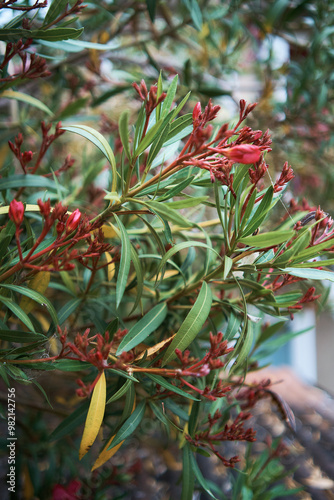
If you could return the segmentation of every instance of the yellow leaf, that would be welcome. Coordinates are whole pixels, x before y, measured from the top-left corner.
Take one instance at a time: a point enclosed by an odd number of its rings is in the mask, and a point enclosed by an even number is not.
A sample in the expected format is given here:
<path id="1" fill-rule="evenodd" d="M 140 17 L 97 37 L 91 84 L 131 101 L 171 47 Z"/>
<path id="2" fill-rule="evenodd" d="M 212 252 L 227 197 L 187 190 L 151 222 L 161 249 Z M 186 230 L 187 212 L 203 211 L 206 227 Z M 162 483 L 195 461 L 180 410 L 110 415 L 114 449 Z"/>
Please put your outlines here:
<path id="1" fill-rule="evenodd" d="M 137 361 L 143 358 L 145 354 L 146 351 L 147 353 L 147 357 L 148 357 L 152 356 L 155 352 L 159 351 L 165 344 L 169 342 L 174 338 L 176 334 L 173 335 L 167 339 L 164 340 L 150 348 L 146 349 L 139 354 L 135 359 L 135 361 Z"/>
<path id="2" fill-rule="evenodd" d="M 117 235 L 114 229 L 111 225 L 103 224 L 101 228 L 105 238 L 115 238 Z"/>
<path id="3" fill-rule="evenodd" d="M 43 295 L 48 287 L 50 280 L 50 272 L 46 271 L 41 271 L 36 274 L 29 282 L 29 288 Z M 28 314 L 35 308 L 36 302 L 30 298 L 26 296 L 22 296 L 19 305 L 24 312 Z"/>
<path id="4" fill-rule="evenodd" d="M 94 442 L 97 436 L 103 420 L 105 410 L 106 396 L 106 383 L 105 374 L 103 370 L 94 388 L 88 412 L 79 451 L 79 459 L 82 459 Z"/>
<path id="5" fill-rule="evenodd" d="M 115 436 L 114 434 L 108 441 L 101 453 L 100 453 L 93 466 L 91 470 L 92 471 L 93 471 L 104 464 L 105 463 L 115 454 L 122 445 L 124 442 L 124 440 L 122 441 L 117 445 L 109 450 L 108 449 L 108 448 L 112 442 Z M 132 412 L 133 412 L 136 406 L 136 401 L 134 401 Z"/>
<path id="6" fill-rule="evenodd" d="M 113 260 L 111 255 L 109 252 L 105 252 L 105 256 L 108 263 L 107 269 L 108 281 L 112 281 L 113 278 L 115 274 L 115 262 L 112 262 L 112 259 Z"/>
<path id="7" fill-rule="evenodd" d="M 179 275 L 179 271 L 175 270 L 168 270 L 166 271 L 165 272 L 163 276 L 165 280 L 166 279 Z M 153 276 L 150 281 L 157 281 L 161 280 L 162 276 L 162 272 L 160 272 L 157 276 Z"/>

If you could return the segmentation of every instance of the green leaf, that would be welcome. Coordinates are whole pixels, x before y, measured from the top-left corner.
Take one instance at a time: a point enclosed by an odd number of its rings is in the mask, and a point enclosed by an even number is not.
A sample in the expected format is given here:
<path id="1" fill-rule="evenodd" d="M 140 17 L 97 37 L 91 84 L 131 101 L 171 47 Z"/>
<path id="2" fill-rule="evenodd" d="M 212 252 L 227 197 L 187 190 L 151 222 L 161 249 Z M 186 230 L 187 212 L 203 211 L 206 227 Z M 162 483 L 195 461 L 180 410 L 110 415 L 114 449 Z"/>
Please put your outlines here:
<path id="1" fill-rule="evenodd" d="M 274 231 L 256 235 L 255 236 L 251 236 L 240 238 L 238 241 L 252 247 L 259 248 L 266 248 L 272 246 L 278 245 L 285 242 L 289 240 L 295 235 L 295 231 L 292 230 L 288 231 Z"/>
<path id="2" fill-rule="evenodd" d="M 188 113 L 184 115 L 179 117 L 171 123 L 169 134 L 167 140 L 168 143 L 172 143 L 170 141 L 181 133 L 181 132 L 186 130 L 188 132 L 184 135 L 188 135 L 192 130 L 192 124 L 193 120 L 192 113 Z M 182 138 L 184 137 L 180 137 L 178 138 Z"/>
<path id="3" fill-rule="evenodd" d="M 254 339 L 253 326 L 251 321 L 247 321 L 247 326 L 245 334 L 243 337 L 242 343 L 240 349 L 240 351 L 238 346 L 236 346 L 234 353 L 234 355 L 238 349 L 239 351 L 237 359 L 236 360 L 232 367 L 230 371 L 230 375 L 231 374 L 240 366 L 241 366 L 247 357 L 251 349 L 253 342 Z"/>
<path id="4" fill-rule="evenodd" d="M 48 178 L 41 176 L 28 174 L 26 175 L 17 175 L 9 177 L 4 177 L 0 179 L 0 190 L 13 189 L 23 187 L 39 187 L 48 188 L 56 191 L 57 187 L 56 183 L 52 180 Z M 62 192 L 68 192 L 68 189 L 60 185 L 59 188 Z"/>
<path id="5" fill-rule="evenodd" d="M 46 14 L 43 24 L 43 26 L 45 26 L 51 23 L 55 20 L 56 20 L 59 15 L 59 14 L 63 13 L 68 2 L 68 0 L 53 0 Z"/>
<path id="6" fill-rule="evenodd" d="M 182 191 L 188 186 L 190 185 L 195 177 L 196 176 L 191 176 L 187 178 L 178 183 L 177 185 L 168 189 L 166 193 L 162 194 L 157 201 L 161 202 L 169 199 L 177 195 Z"/>
<path id="7" fill-rule="evenodd" d="M 132 244 L 131 247 L 131 257 L 135 271 L 136 275 L 137 285 L 137 293 L 135 302 L 131 311 L 130 314 L 135 310 L 140 302 L 142 296 L 144 283 L 143 278 L 143 274 L 139 258 L 137 253 Z"/>
<path id="8" fill-rule="evenodd" d="M 194 471 L 192 465 L 191 458 L 192 452 L 189 443 L 186 443 L 183 449 L 183 456 L 182 461 L 183 465 L 182 470 L 182 489 L 181 500 L 192 500 L 193 496 L 195 481 Z"/>
<path id="9" fill-rule="evenodd" d="M 168 203 L 168 207 L 174 209 L 190 208 L 191 207 L 198 206 L 199 204 L 203 204 L 204 202 L 208 200 L 209 196 L 204 196 L 200 197 L 188 197 L 182 200 L 178 201 L 173 201 Z"/>
<path id="10" fill-rule="evenodd" d="M 233 265 L 233 261 L 230 257 L 226 256 L 224 258 L 224 264 L 223 279 L 225 280 L 227 277 Z"/>
<path id="11" fill-rule="evenodd" d="M 53 365 L 55 369 L 66 372 L 78 371 L 90 369 L 92 366 L 87 362 L 78 360 L 62 359 L 61 360 L 57 360 L 53 362 Z"/>
<path id="12" fill-rule="evenodd" d="M 44 103 L 37 99 L 27 94 L 21 92 L 10 90 L 6 90 L 0 94 L 1 97 L 4 98 L 14 99 L 31 105 L 32 106 L 36 107 L 48 114 L 48 115 L 53 116 L 53 113 Z"/>
<path id="13" fill-rule="evenodd" d="M 197 480 L 200 485 L 209 496 L 215 500 L 217 500 L 217 499 L 213 494 L 209 488 L 207 484 L 207 482 L 203 476 L 201 471 L 193 454 L 190 449 L 190 462 L 191 468 L 194 473 Z"/>
<path id="14" fill-rule="evenodd" d="M 147 132 L 143 138 L 138 145 L 134 153 L 134 157 L 136 158 L 147 149 L 150 145 L 155 140 L 157 133 L 158 133 L 163 121 L 161 118 L 160 120 L 153 125 Z"/>
<path id="15" fill-rule="evenodd" d="M 131 435 L 140 423 L 144 415 L 145 411 L 145 400 L 142 400 L 130 416 L 124 423 L 116 434 L 108 450 L 118 445 L 122 441 Z"/>
<path id="16" fill-rule="evenodd" d="M 25 324 L 28 328 L 30 330 L 35 333 L 35 330 L 33 324 L 28 316 L 15 302 L 8 298 L 6 298 L 0 295 L 0 301 L 17 316 L 19 320 Z"/>
<path id="17" fill-rule="evenodd" d="M 210 312 L 212 301 L 212 294 L 210 289 L 206 282 L 203 282 L 202 286 L 196 301 L 168 348 L 163 359 L 163 367 L 175 357 L 175 349 L 178 349 L 182 351 L 186 349 L 198 334 L 206 320 Z"/>
<path id="18" fill-rule="evenodd" d="M 123 352 L 127 352 L 142 342 L 153 332 L 160 326 L 165 319 L 168 311 L 166 303 L 164 302 L 156 306 L 151 310 L 132 327 L 122 340 L 117 350 L 116 355 L 118 356 Z"/>
<path id="19" fill-rule="evenodd" d="M 281 268 L 282 272 L 289 274 L 296 277 L 305 278 L 311 280 L 325 280 L 334 281 L 334 272 L 316 269 L 302 268 L 291 268 Z M 319 261 L 319 265 L 321 265 L 321 261 Z"/>
<path id="20" fill-rule="evenodd" d="M 267 214 L 272 202 L 274 191 L 271 185 L 267 190 L 264 196 L 256 210 L 254 214 L 250 219 L 248 224 L 243 232 L 243 237 L 246 237 L 252 234 L 261 224 L 264 220 Z M 253 192 L 256 193 L 256 191 Z"/>
<path id="21" fill-rule="evenodd" d="M 16 292 L 28 297 L 36 302 L 41 305 L 46 307 L 50 314 L 55 326 L 59 323 L 58 319 L 57 314 L 51 302 L 40 293 L 34 290 L 20 286 L 7 284 L 1 284 L 0 287 L 9 289 Z"/>
<path id="22" fill-rule="evenodd" d="M 154 414 L 167 428 L 167 431 L 168 433 L 169 425 L 168 421 L 163 411 L 160 406 L 161 406 L 161 401 L 160 404 L 157 402 L 149 401 L 149 405 L 151 408 Z"/>
<path id="23" fill-rule="evenodd" d="M 108 404 L 121 398 L 129 389 L 133 381 L 127 379 L 120 389 L 107 400 L 106 404 Z"/>
<path id="24" fill-rule="evenodd" d="M 169 133 L 170 126 L 167 122 L 167 124 L 164 128 L 159 136 L 153 142 L 149 152 L 146 164 L 145 172 L 147 172 L 153 161 L 160 151 L 163 145 L 166 141 Z"/>
<path id="25" fill-rule="evenodd" d="M 122 113 L 119 120 L 119 132 L 122 144 L 126 155 L 129 160 L 131 160 L 131 153 L 129 143 L 129 128 L 128 124 L 129 112 L 130 111 L 126 110 L 122 112 Z"/>
<path id="26" fill-rule="evenodd" d="M 317 267 L 330 266 L 334 265 L 334 257 L 333 259 L 329 259 L 319 260 L 311 262 L 301 263 L 300 264 L 295 262 L 295 260 L 293 261 L 294 267 L 295 268 L 310 268 Z"/>
<path id="27" fill-rule="evenodd" d="M 122 299 L 126 286 L 130 268 L 131 258 L 131 245 L 129 237 L 126 230 L 124 226 L 115 213 L 114 216 L 118 224 L 120 230 L 121 236 L 121 243 L 122 243 L 120 264 L 119 269 L 116 286 L 116 308 L 118 308 Z"/>
<path id="28" fill-rule="evenodd" d="M 168 114 L 172 105 L 176 93 L 178 82 L 178 75 L 176 75 L 172 81 L 167 92 L 167 94 L 162 106 L 162 110 L 161 115 L 162 118 L 165 118 Z"/>
<path id="29" fill-rule="evenodd" d="M 170 258 L 178 252 L 186 248 L 200 247 L 205 248 L 212 251 L 213 252 L 219 257 L 220 257 L 218 253 L 212 248 L 210 246 L 203 242 L 190 241 L 186 241 L 173 246 L 171 249 L 167 251 L 161 260 L 157 270 L 157 275 L 161 272 L 162 268 L 163 268 Z"/>
<path id="30" fill-rule="evenodd" d="M 82 97 L 71 102 L 57 115 L 57 119 L 62 120 L 63 120 L 76 114 L 86 105 L 88 101 L 88 97 Z"/>
<path id="31" fill-rule="evenodd" d="M 195 434 L 197 429 L 198 419 L 201 407 L 201 401 L 197 401 L 192 404 L 191 412 L 189 418 L 189 422 L 188 427 L 190 436 L 194 437 Z"/>
<path id="32" fill-rule="evenodd" d="M 83 299 L 79 298 L 75 298 L 70 300 L 60 309 L 58 313 L 59 325 L 62 325 L 67 318 L 79 307 Z"/>
<path id="33" fill-rule="evenodd" d="M 146 373 L 147 378 L 148 377 L 156 383 L 163 387 L 169 391 L 172 391 L 177 394 L 181 395 L 181 396 L 195 401 L 199 401 L 199 399 L 198 399 L 190 394 L 189 394 L 181 389 L 165 380 L 163 377 L 149 373 Z"/>
<path id="34" fill-rule="evenodd" d="M 153 211 L 158 213 L 162 217 L 167 220 L 182 227 L 188 228 L 193 226 L 193 224 L 180 214 L 176 211 L 168 207 L 168 204 L 161 203 L 156 201 L 150 201 L 145 203 L 148 207 L 153 209 Z"/>
<path id="35" fill-rule="evenodd" d="M 47 341 L 48 339 L 47 337 L 42 334 L 29 332 L 18 330 L 10 330 L 0 329 L 0 339 L 3 340 L 10 342 L 25 343 L 29 343 L 34 341 L 43 340 Z"/>
<path id="36" fill-rule="evenodd" d="M 117 180 L 116 163 L 115 158 L 112 150 L 106 139 L 99 132 L 88 126 L 75 124 L 76 125 L 72 125 L 62 126 L 62 129 L 71 132 L 76 133 L 87 139 L 97 146 L 104 155 L 108 160 L 111 166 L 112 170 L 113 180 L 113 184 L 112 191 L 116 191 L 116 178 Z"/>
<path id="37" fill-rule="evenodd" d="M 41 29 L 34 30 L 18 29 L 0 29 L 0 40 L 13 42 L 22 39 L 39 39 L 49 41 L 57 41 L 70 39 L 74 38 L 78 38 L 83 32 L 83 28 L 79 29 L 69 28 L 59 28 L 52 28 L 47 30 Z"/>
<path id="38" fill-rule="evenodd" d="M 146 3 L 150 18 L 153 23 L 154 23 L 155 18 L 156 6 L 158 2 L 158 0 L 146 0 Z"/>
<path id="39" fill-rule="evenodd" d="M 83 403 L 70 415 L 57 426 L 54 430 L 49 437 L 49 441 L 54 441 L 59 439 L 69 434 L 74 430 L 78 428 L 85 420 L 86 415 L 89 407 L 90 401 L 88 400 Z"/>

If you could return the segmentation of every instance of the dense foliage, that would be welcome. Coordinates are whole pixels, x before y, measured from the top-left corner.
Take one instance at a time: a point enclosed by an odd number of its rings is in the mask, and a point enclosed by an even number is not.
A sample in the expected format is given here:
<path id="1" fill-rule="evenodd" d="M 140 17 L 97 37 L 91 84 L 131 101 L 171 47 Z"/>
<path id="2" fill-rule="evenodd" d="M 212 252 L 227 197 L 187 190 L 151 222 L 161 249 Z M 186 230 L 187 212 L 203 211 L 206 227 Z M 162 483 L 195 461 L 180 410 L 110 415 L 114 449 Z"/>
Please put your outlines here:
<path id="1" fill-rule="evenodd" d="M 182 500 L 192 499 L 195 487 L 204 490 L 213 498 L 274 498 L 286 494 L 285 473 L 278 460 L 286 447 L 277 440 L 255 459 L 248 449 L 225 446 L 228 441 L 253 443 L 257 434 L 249 423 L 252 409 L 260 399 L 269 398 L 287 425 L 294 428 L 294 416 L 267 379 L 248 384 L 246 373 L 260 369 L 268 355 L 292 336 L 280 331 L 296 311 L 319 299 L 323 280 L 333 281 L 334 225 L 328 213 L 310 202 L 293 198 L 289 186 L 295 175 L 284 154 L 290 152 L 297 164 L 315 159 L 322 166 L 331 143 L 331 74 L 327 65 L 333 57 L 330 22 L 334 14 L 326 2 L 206 2 L 205 10 L 196 0 L 177 2 L 72 2 L 62 1 L 26 3 L 7 0 L 0 2 L 0 12 L 15 11 L 0 30 L 3 52 L 0 68 L 0 104 L 2 111 L 0 239 L 0 374 L 8 388 L 15 387 L 25 409 L 17 420 L 17 472 L 27 498 L 85 498 L 126 498 L 129 479 L 137 472 L 129 457 L 121 464 L 111 461 L 136 438 L 143 447 L 148 437 L 158 436 L 182 458 Z M 241 61 L 247 62 L 263 44 L 267 44 L 268 56 L 252 62 L 259 84 L 259 106 L 237 98 L 231 83 Z M 239 468 L 243 472 L 231 474 L 226 492 L 204 477 L 196 458 L 200 454 L 218 459 L 227 469 Z M 270 47 L 276 36 L 288 41 L 292 60 L 288 74 L 286 61 L 278 68 Z M 305 169 L 298 191 L 308 191 L 308 179 L 331 188 L 331 173 L 326 168 L 319 176 L 316 169 Z M 275 101 L 274 89 L 284 75 L 289 87 L 284 103 Z M 223 96 L 222 105 L 239 101 L 230 120 L 226 111 L 214 102 Z M 306 32 L 307 45 L 291 35 Z"/>

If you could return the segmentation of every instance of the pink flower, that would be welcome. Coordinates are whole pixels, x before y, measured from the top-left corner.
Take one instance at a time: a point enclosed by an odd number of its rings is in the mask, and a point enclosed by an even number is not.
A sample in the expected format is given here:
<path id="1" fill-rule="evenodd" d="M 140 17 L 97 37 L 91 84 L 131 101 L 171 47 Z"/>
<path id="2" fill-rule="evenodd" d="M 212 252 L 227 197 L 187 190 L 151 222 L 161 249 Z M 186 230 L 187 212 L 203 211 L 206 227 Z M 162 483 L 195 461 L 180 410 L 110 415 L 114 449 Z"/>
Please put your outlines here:
<path id="1" fill-rule="evenodd" d="M 9 213 L 9 218 L 14 222 L 17 227 L 20 226 L 23 221 L 24 215 L 24 206 L 22 202 L 19 202 L 14 199 L 11 203 L 10 203 L 8 215 Z"/>
<path id="2" fill-rule="evenodd" d="M 67 233 L 71 233 L 73 231 L 78 227 L 81 217 L 81 212 L 77 209 L 68 217 L 66 224 L 66 231 Z"/>
<path id="3" fill-rule="evenodd" d="M 236 146 L 223 150 L 223 154 L 229 159 L 235 162 L 245 164 L 250 164 L 255 163 L 259 161 L 262 153 L 260 147 L 253 145 L 245 144 L 240 145 Z"/>
<path id="4" fill-rule="evenodd" d="M 79 481 L 77 480 L 72 480 L 66 487 L 59 484 L 56 484 L 53 489 L 52 496 L 52 500 L 76 500 L 79 498 L 78 493 L 79 488 L 80 489 L 81 485 Z"/>

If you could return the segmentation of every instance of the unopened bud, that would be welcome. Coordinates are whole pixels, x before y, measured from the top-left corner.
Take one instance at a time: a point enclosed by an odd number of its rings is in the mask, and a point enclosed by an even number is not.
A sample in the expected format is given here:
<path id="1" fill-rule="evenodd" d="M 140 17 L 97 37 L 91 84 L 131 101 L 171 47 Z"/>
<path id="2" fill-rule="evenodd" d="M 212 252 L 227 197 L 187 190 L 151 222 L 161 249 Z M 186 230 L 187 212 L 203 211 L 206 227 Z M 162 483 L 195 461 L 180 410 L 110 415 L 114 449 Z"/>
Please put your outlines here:
<path id="1" fill-rule="evenodd" d="M 246 144 L 240 145 L 225 149 L 223 153 L 227 158 L 235 162 L 245 164 L 250 164 L 258 162 L 260 160 L 262 152 L 258 146 Z"/>
<path id="2" fill-rule="evenodd" d="M 199 102 L 198 101 L 194 108 L 192 118 L 193 116 L 193 121 L 196 121 L 198 118 L 201 112 L 201 103 Z"/>
<path id="3" fill-rule="evenodd" d="M 81 213 L 78 208 L 68 217 L 66 224 L 66 232 L 69 233 L 73 232 L 78 226 L 81 218 Z"/>
<path id="4" fill-rule="evenodd" d="M 19 202 L 14 199 L 11 203 L 10 203 L 8 215 L 9 213 L 9 218 L 14 222 L 17 227 L 20 226 L 23 221 L 24 215 L 24 206 L 22 202 Z"/>
<path id="5" fill-rule="evenodd" d="M 26 164 L 32 160 L 33 156 L 33 155 L 32 151 L 24 151 L 26 152 L 22 153 L 22 160 L 24 164 Z"/>

